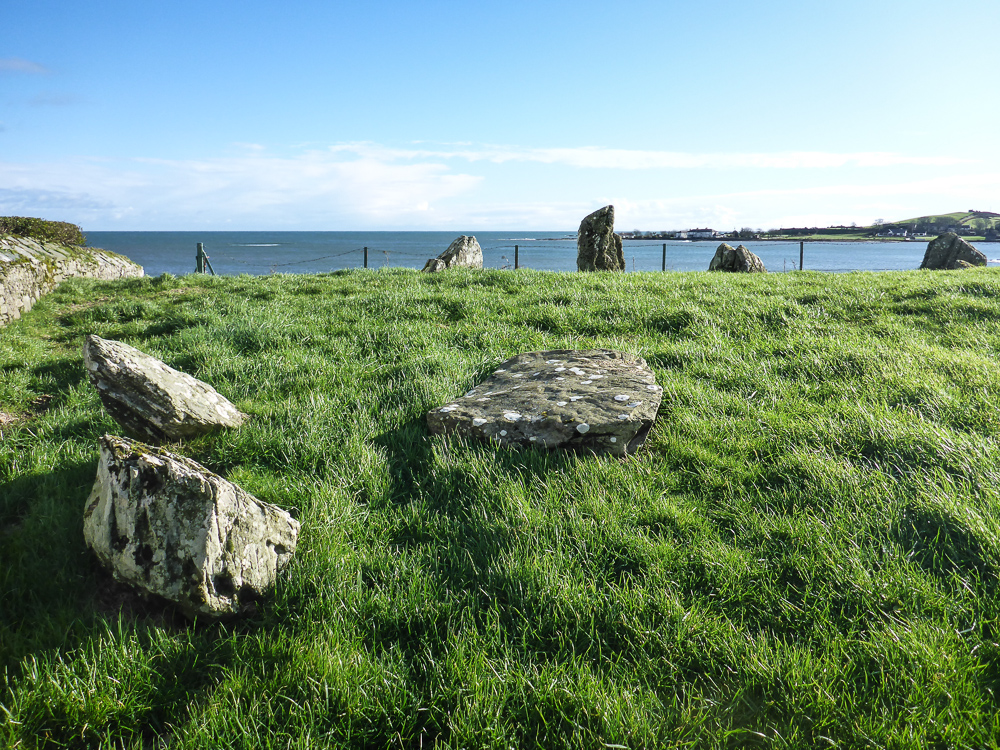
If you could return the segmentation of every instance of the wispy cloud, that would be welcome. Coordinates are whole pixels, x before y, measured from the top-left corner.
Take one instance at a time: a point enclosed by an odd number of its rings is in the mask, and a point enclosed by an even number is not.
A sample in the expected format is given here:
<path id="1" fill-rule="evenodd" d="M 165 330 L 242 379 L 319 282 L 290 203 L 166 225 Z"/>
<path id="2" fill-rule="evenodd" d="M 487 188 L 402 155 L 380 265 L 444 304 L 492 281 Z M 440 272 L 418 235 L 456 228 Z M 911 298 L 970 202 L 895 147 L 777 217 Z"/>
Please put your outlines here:
<path id="1" fill-rule="evenodd" d="M 21 58 L 15 57 L 9 58 L 0 58 L 0 73 L 46 74 L 50 72 L 46 67 L 38 63 Z"/>
<path id="2" fill-rule="evenodd" d="M 0 189 L 0 207 L 6 214 L 23 214 L 27 212 L 38 212 L 86 209 L 90 210 L 97 209 L 103 210 L 113 208 L 113 203 L 95 197 L 86 193 L 56 190 L 36 189 Z"/>
<path id="3" fill-rule="evenodd" d="M 124 223 L 141 228 L 205 227 L 234 225 L 253 228 L 351 228 L 378 225 L 393 227 L 430 226 L 451 221 L 453 217 L 444 207 L 448 200 L 472 190 L 484 178 L 453 171 L 434 163 L 390 164 L 359 158 L 346 161 L 323 152 L 311 152 L 287 159 L 254 153 L 236 157 L 196 160 L 136 159 L 124 160 L 77 159 L 53 164 L 0 163 L 0 215 L 13 209 L 40 212 L 56 207 L 70 210 L 66 220 L 106 226 Z"/>
<path id="4" fill-rule="evenodd" d="M 442 149 L 399 150 L 372 144 L 343 144 L 278 157 L 259 144 L 236 144 L 230 156 L 205 159 L 75 159 L 54 163 L 0 162 L 0 213 L 39 215 L 72 221 L 93 229 L 182 229 L 238 227 L 244 229 L 575 229 L 581 217 L 603 204 L 614 203 L 621 228 L 666 229 L 708 225 L 720 228 L 865 222 L 880 216 L 889 219 L 982 204 L 984 196 L 1000 195 L 1000 164 L 990 169 L 934 170 L 935 178 L 901 179 L 907 171 L 873 169 L 871 182 L 857 170 L 811 174 L 808 188 L 794 171 L 780 180 L 761 177 L 759 184 L 775 186 L 758 190 L 691 189 L 691 180 L 634 181 L 609 180 L 603 168 L 581 173 L 574 160 L 548 161 L 540 179 L 538 169 L 532 170 L 530 190 L 525 184 L 523 158 L 506 160 L 504 170 L 484 169 L 480 150 Z M 842 164 L 849 155 L 825 156 L 797 164 Z M 757 170 L 791 168 L 776 156 Z M 699 181 L 702 186 L 732 184 L 725 178 Z M 504 152 L 532 155 L 540 150 L 524 148 Z M 741 183 L 757 182 L 757 171 Z M 911 163 L 883 158 L 888 165 Z M 579 154 L 580 150 L 563 149 L 558 152 Z"/>
<path id="5" fill-rule="evenodd" d="M 558 148 L 529 148 L 510 146 L 487 145 L 469 148 L 467 144 L 453 144 L 437 148 L 395 148 L 368 142 L 354 142 L 334 145 L 329 149 L 332 153 L 347 154 L 382 161 L 424 160 L 428 159 L 494 163 L 525 162 L 562 165 L 580 168 L 628 170 L 657 169 L 825 169 L 851 166 L 872 168 L 906 165 L 933 166 L 949 166 L 972 163 L 969 159 L 947 156 L 914 156 L 889 152 L 857 152 L 845 153 L 823 152 L 729 153 L 695 153 L 664 151 L 617 149 L 596 147 Z"/>
<path id="6" fill-rule="evenodd" d="M 40 94 L 28 100 L 29 105 L 35 107 L 62 107 L 73 106 L 82 103 L 83 99 L 75 95 L 69 94 Z"/>

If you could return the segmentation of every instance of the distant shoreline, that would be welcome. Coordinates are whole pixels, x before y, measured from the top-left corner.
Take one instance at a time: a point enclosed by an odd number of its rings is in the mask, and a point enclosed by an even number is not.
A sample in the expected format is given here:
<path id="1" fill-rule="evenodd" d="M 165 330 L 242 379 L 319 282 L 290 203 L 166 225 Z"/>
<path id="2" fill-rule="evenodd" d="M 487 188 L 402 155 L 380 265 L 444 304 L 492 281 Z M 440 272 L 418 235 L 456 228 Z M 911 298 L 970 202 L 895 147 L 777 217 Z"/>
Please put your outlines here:
<path id="1" fill-rule="evenodd" d="M 916 240 L 908 240 L 892 238 L 845 238 L 807 237 L 782 236 L 774 237 L 745 239 L 733 238 L 699 238 L 695 239 L 661 238 L 643 238 L 623 237 L 623 242 L 686 242 L 695 243 L 734 242 L 808 242 L 835 243 L 908 244 L 918 245 L 932 241 L 934 237 L 923 238 Z M 967 242 L 979 244 L 1000 244 L 1000 240 L 989 240 L 963 237 Z"/>

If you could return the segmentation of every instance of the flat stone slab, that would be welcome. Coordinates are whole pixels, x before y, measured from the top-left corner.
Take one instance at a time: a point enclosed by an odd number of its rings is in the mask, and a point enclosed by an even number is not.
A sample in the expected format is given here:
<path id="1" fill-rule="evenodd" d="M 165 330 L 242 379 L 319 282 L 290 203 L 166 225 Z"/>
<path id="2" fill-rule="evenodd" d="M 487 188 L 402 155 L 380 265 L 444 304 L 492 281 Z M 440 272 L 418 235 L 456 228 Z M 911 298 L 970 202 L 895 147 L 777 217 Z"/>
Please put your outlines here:
<path id="1" fill-rule="evenodd" d="M 430 431 L 437 434 L 452 433 L 511 446 L 536 446 L 621 455 L 633 452 L 642 445 L 656 417 L 662 395 L 662 387 L 656 384 L 655 375 L 642 358 L 627 353 L 600 349 L 596 350 L 553 350 L 520 354 L 504 362 L 485 380 L 464 396 L 429 412 L 426 417 Z"/>
<path id="2" fill-rule="evenodd" d="M 89 547 L 117 579 L 173 602 L 188 615 L 230 616 L 242 613 L 273 584 L 279 571 L 288 563 L 295 549 L 300 526 L 286 511 L 255 498 L 246 491 L 187 458 L 131 440 L 107 435 L 100 440 L 100 458 L 96 482 L 84 509 L 84 536 Z"/>
<path id="3" fill-rule="evenodd" d="M 184 439 L 225 427 L 239 427 L 246 418 L 232 403 L 209 385 L 187 374 L 170 367 L 161 361 L 124 343 L 88 335 L 83 346 L 84 363 L 90 380 L 109 414 L 123 427 L 135 436 L 156 442 Z"/>

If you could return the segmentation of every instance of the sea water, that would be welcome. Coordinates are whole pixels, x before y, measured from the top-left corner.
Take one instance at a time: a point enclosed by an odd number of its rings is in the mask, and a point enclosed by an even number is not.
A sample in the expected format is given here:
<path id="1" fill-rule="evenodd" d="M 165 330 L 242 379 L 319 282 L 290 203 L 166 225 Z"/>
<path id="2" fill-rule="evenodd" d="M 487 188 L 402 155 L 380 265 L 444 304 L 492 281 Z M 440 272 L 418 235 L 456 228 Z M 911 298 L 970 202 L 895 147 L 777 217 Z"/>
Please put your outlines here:
<path id="1" fill-rule="evenodd" d="M 364 266 L 366 246 L 368 268 L 397 267 L 422 269 L 427 260 L 440 254 L 462 232 L 251 232 L 87 232 L 88 244 L 119 253 L 144 266 L 147 275 L 155 276 L 165 272 L 180 275 L 195 271 L 197 243 L 202 243 L 215 273 L 222 275 L 285 273 L 319 273 Z M 476 236 L 483 250 L 485 268 L 514 268 L 516 255 L 519 267 L 555 271 L 575 271 L 577 253 L 575 232 L 465 232 Z M 806 242 L 804 248 L 804 269 L 831 272 L 902 270 L 919 268 L 927 242 Z M 667 271 L 706 271 L 720 241 L 626 240 L 624 244 L 626 271 L 661 271 L 665 262 Z M 763 262 L 770 273 L 797 270 L 799 263 L 798 241 L 743 241 Z M 996 244 L 980 243 L 980 247 L 994 263 L 1000 251 Z"/>

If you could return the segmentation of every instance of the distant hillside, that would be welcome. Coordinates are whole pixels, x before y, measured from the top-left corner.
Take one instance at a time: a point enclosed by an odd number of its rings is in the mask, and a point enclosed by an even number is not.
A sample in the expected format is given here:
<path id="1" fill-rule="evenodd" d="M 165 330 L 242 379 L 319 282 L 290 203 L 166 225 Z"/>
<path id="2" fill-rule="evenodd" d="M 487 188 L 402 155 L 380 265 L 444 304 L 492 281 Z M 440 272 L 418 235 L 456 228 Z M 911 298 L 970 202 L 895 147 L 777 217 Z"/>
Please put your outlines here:
<path id="1" fill-rule="evenodd" d="M 985 229 L 996 226 L 1000 226 L 1000 214 L 988 211 L 969 210 L 945 214 L 924 216 L 892 222 L 893 225 L 905 226 L 909 225 L 944 226 L 952 225 L 967 226 L 978 229 Z"/>

